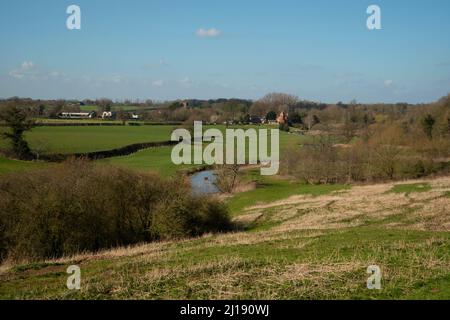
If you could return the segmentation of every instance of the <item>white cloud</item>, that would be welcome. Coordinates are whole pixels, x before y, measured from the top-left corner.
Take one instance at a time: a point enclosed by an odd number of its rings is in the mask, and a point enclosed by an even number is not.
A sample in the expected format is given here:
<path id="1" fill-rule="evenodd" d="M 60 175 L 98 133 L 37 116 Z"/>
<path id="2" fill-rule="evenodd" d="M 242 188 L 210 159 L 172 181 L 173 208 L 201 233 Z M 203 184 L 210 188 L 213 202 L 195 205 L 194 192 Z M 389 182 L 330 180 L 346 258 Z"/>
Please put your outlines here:
<path id="1" fill-rule="evenodd" d="M 123 79 L 122 78 L 120 75 L 115 75 L 111 77 L 111 82 L 116 83 L 121 83 Z"/>
<path id="2" fill-rule="evenodd" d="M 169 64 L 166 59 L 161 59 L 156 63 L 149 63 L 144 65 L 144 68 L 148 68 L 153 69 L 151 68 L 168 67 L 169 65 Z"/>
<path id="3" fill-rule="evenodd" d="M 34 78 L 39 74 L 39 73 L 34 62 L 30 61 L 24 61 L 18 69 L 15 69 L 9 72 L 9 75 L 15 78 L 20 79 L 27 77 Z"/>
<path id="4" fill-rule="evenodd" d="M 31 69 L 35 67 L 35 64 L 31 61 L 24 61 L 21 66 L 23 68 L 21 69 L 27 70 Z"/>
<path id="5" fill-rule="evenodd" d="M 187 77 L 182 78 L 184 79 L 179 80 L 179 83 L 183 86 L 188 88 L 192 86 L 193 83 L 192 82 L 190 78 L 186 76 Z"/>
<path id="6" fill-rule="evenodd" d="M 164 81 L 162 80 L 156 80 L 152 82 L 152 85 L 156 87 L 160 87 L 164 85 Z"/>
<path id="7" fill-rule="evenodd" d="M 205 29 L 201 28 L 196 31 L 196 35 L 200 37 L 206 37 L 210 38 L 217 37 L 221 35 L 221 31 L 215 28 Z"/>
<path id="8" fill-rule="evenodd" d="M 57 71 L 53 71 L 43 70 L 37 66 L 34 62 L 30 61 L 25 61 L 21 63 L 19 68 L 14 69 L 9 72 L 9 76 L 18 79 L 44 80 L 53 79 L 62 79 L 66 80 L 67 78 L 65 75 Z"/>
<path id="9" fill-rule="evenodd" d="M 393 84 L 393 80 L 385 80 L 384 83 L 385 86 L 388 87 L 392 86 Z"/>

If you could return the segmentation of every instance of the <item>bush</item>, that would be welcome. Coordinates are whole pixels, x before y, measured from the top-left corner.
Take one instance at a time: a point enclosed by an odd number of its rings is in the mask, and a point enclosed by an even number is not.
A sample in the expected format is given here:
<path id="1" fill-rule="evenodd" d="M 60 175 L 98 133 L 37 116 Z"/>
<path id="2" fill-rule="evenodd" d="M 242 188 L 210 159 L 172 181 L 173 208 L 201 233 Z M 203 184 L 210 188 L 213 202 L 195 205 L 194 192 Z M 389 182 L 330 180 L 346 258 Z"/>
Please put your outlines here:
<path id="1" fill-rule="evenodd" d="M 291 175 L 299 179 L 300 181 L 312 184 L 322 184 L 342 182 L 345 181 L 345 172 L 343 170 L 344 166 L 337 149 L 333 147 L 333 143 L 330 137 L 321 136 L 316 140 L 309 144 L 305 144 L 300 148 L 291 148 L 286 154 L 285 169 L 287 174 Z"/>
<path id="2" fill-rule="evenodd" d="M 95 165 L 86 161 L 72 161 L 42 170 L 7 176 L 0 181 L 0 259 L 10 258 L 14 260 L 34 260 L 59 257 L 85 251 L 96 251 L 100 249 L 162 239 L 170 239 L 191 236 L 197 236 L 207 232 L 220 232 L 230 230 L 231 224 L 227 210 L 222 204 L 214 200 L 192 196 L 189 184 L 173 179 L 163 178 L 154 174 L 142 174 L 114 167 Z"/>
<path id="3" fill-rule="evenodd" d="M 284 123 L 283 124 L 279 124 L 279 130 L 282 131 L 289 132 L 290 130 L 290 128 L 288 124 Z"/>

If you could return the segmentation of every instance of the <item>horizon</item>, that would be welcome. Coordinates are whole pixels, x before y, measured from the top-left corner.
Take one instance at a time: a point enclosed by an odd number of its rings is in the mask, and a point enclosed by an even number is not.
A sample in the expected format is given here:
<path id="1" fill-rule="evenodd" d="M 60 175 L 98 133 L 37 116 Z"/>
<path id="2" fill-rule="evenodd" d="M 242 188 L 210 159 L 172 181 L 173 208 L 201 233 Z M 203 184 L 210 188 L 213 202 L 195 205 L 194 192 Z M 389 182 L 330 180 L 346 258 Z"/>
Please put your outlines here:
<path id="1" fill-rule="evenodd" d="M 203 102 L 211 101 L 224 100 L 230 101 L 231 100 L 235 100 L 248 101 L 254 103 L 264 97 L 265 95 L 255 99 L 235 97 L 223 98 L 225 97 L 209 98 L 178 98 L 163 100 L 159 100 L 148 98 L 144 99 L 136 98 L 137 99 L 130 98 L 112 99 L 108 97 L 84 98 L 39 98 L 14 96 L 8 97 L 0 97 L 0 101 L 5 101 L 16 98 L 22 100 L 30 99 L 33 101 L 56 101 L 79 102 L 103 100 L 110 100 L 113 104 L 120 105 L 126 105 L 127 100 L 132 104 L 144 104 L 148 100 L 155 104 L 161 104 L 179 101 L 190 101 L 195 100 Z M 300 96 L 298 102 L 305 102 L 317 104 L 322 104 L 331 106 L 341 104 L 348 105 L 353 103 L 357 105 L 387 105 L 406 104 L 412 106 L 426 106 L 437 102 L 441 99 L 450 96 L 450 90 L 448 94 L 431 101 L 412 103 L 403 101 L 383 102 L 361 102 L 356 100 L 354 101 L 318 101 L 306 99 L 301 99 Z M 290 93 L 280 92 L 268 92 L 268 94 L 273 93 L 278 93 L 291 95 Z"/>
<path id="2" fill-rule="evenodd" d="M 448 37 L 450 23 L 446 15 L 450 10 L 450 2 L 441 0 L 434 1 L 431 7 L 427 1 L 346 1 L 345 5 L 323 0 L 313 3 L 294 1 L 241 2 L 213 3 L 205 1 L 136 1 L 131 4 L 120 1 L 46 1 L 37 3 L 20 0 L 12 3 L 0 3 L 0 39 L 6 49 L 0 51 L 0 95 L 5 99 L 15 96 L 46 100 L 64 99 L 69 100 L 97 99 L 106 97 L 114 101 L 130 99 L 164 101 L 190 99 L 206 100 L 224 98 L 255 100 L 270 92 L 286 92 L 305 100 L 325 103 L 348 102 L 354 99 L 362 104 L 399 103 L 420 104 L 434 102 L 450 92 L 450 41 Z M 81 30 L 67 30 L 67 6 L 77 4 L 81 9 Z M 367 30 L 367 6 L 377 4 L 381 10 L 381 30 Z"/>

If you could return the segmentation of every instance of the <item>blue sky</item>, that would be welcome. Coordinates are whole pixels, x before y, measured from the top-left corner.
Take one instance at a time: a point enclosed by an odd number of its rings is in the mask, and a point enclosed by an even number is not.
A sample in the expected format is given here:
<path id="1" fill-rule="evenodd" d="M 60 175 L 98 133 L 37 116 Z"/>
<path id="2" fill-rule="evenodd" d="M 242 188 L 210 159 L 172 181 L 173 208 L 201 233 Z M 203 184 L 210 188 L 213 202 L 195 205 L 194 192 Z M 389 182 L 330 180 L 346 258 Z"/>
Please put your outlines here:
<path id="1" fill-rule="evenodd" d="M 426 102 L 433 101 L 450 92 L 450 0 L 369 0 L 317 0 L 313 1 L 261 0 L 178 0 L 40 0 L 0 0 L 0 97 L 69 98 L 156 99 L 240 97 L 256 99 L 271 91 L 287 92 L 305 99 L 326 102 L 349 101 L 353 99 L 362 102 Z M 71 3 L 81 7 L 81 30 L 67 30 L 66 25 L 66 9 Z M 375 4 L 381 8 L 382 30 L 368 30 L 366 26 L 367 6 Z"/>

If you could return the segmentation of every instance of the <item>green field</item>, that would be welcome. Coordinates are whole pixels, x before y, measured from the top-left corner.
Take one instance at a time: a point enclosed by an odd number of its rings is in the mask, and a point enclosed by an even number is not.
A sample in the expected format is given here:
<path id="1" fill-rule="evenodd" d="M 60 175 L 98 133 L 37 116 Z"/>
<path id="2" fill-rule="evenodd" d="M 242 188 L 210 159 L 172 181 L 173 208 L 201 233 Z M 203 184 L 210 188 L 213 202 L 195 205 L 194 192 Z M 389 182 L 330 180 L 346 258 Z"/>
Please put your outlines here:
<path id="1" fill-rule="evenodd" d="M 181 165 L 179 166 L 172 163 L 171 156 L 172 147 L 158 147 L 156 148 L 151 148 L 139 151 L 138 152 L 127 156 L 117 157 L 101 160 L 98 162 L 104 163 L 108 163 L 113 165 L 122 166 L 130 169 L 147 172 L 150 171 L 157 172 L 165 176 L 175 175 L 177 171 L 184 169 L 194 168 L 196 165 Z"/>
<path id="2" fill-rule="evenodd" d="M 57 127 L 49 126 L 37 127 L 26 133 L 26 138 L 29 142 L 32 149 L 43 149 L 49 153 L 72 153 L 96 151 L 107 150 L 135 143 L 159 141 L 168 141 L 175 127 L 170 125 L 142 125 L 140 126 L 63 126 Z M 282 132 L 280 136 L 280 149 L 291 143 L 299 142 L 308 138 L 293 134 L 287 134 Z M 0 138 L 0 147 L 7 147 L 7 142 L 4 138 Z M 224 126 L 217 126 L 222 131 L 226 130 Z M 253 126 L 247 126 L 243 129 L 252 128 L 261 128 Z M 210 126 L 205 126 L 204 129 L 212 128 Z M 0 128 L 0 131 L 5 130 L 5 128 Z"/>
<path id="3" fill-rule="evenodd" d="M 415 183 L 413 184 L 399 184 L 394 186 L 390 191 L 390 192 L 399 193 L 404 193 L 408 195 L 409 194 L 415 192 L 425 192 L 429 191 L 431 188 L 430 184 L 424 183 Z"/>
<path id="4" fill-rule="evenodd" d="M 155 170 L 165 175 L 170 175 L 183 168 L 192 168 L 196 165 L 177 166 L 172 163 L 171 156 L 172 147 L 161 147 L 159 148 L 153 148 L 145 150 L 123 157 L 116 157 L 105 160 L 112 164 L 123 165 L 129 168 L 144 171 L 151 170 Z M 299 144 L 307 139 L 307 137 L 291 134 L 289 134 L 282 132 L 280 136 L 280 154 L 286 151 L 286 148 L 290 145 Z M 217 126 L 223 131 L 225 130 L 225 126 Z"/>
<path id="5" fill-rule="evenodd" d="M 73 153 L 99 151 L 108 150 L 136 143 L 163 141 L 169 141 L 173 126 L 68 126 L 56 127 L 46 126 L 33 128 L 31 132 L 26 133 L 26 138 L 33 150 L 41 150 L 45 153 Z M 6 147 L 7 143 L 4 139 L 0 139 L 0 147 Z"/>
<path id="6" fill-rule="evenodd" d="M 28 161 L 22 161 L 9 159 L 0 156 L 0 174 L 19 172 L 23 172 L 23 171 L 35 169 L 42 168 L 49 165 L 49 164 L 42 162 L 32 161 L 34 162 Z"/>
<path id="7" fill-rule="evenodd" d="M 159 125 L 157 126 L 68 126 L 54 127 L 50 126 L 38 127 L 27 133 L 26 136 L 32 149 L 42 154 L 49 153 L 62 153 L 66 154 L 108 150 L 136 143 L 160 141 L 168 141 L 172 132 L 175 127 L 170 125 Z M 172 164 L 171 157 L 171 148 L 165 147 L 147 149 L 124 157 L 116 157 L 106 160 L 102 160 L 113 164 L 122 165 L 132 169 L 144 171 L 152 170 L 167 175 L 174 174 L 178 169 L 193 167 L 188 165 L 180 167 Z M 280 153 L 282 154 L 289 145 L 297 145 L 309 139 L 309 137 L 280 132 Z M 0 148 L 7 148 L 7 141 L 2 138 L 0 141 Z M 7 165 L 0 163 L 0 172 L 7 170 Z M 244 129 L 253 128 L 265 128 L 258 126 L 245 126 Z M 215 126 L 224 132 L 226 126 Z M 211 126 L 205 126 L 204 129 L 211 128 Z"/>

